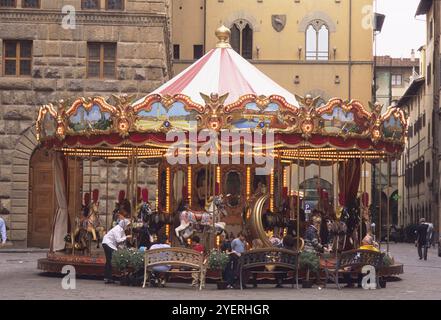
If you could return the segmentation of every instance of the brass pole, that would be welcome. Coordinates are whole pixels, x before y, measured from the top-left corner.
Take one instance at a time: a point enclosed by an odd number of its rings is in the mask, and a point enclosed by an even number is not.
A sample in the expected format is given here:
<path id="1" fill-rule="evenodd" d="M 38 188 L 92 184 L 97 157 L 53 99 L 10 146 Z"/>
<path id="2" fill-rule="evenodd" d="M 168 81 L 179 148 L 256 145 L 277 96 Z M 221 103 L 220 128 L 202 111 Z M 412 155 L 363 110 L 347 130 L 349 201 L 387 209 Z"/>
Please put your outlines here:
<path id="1" fill-rule="evenodd" d="M 362 234 L 363 216 L 363 211 L 364 207 L 363 200 L 363 185 L 362 180 L 363 172 L 362 174 L 363 163 L 363 159 L 364 155 L 362 151 L 361 153 L 360 158 L 360 173 L 359 188 L 361 196 L 360 197 L 360 228 L 359 233 L 359 246 L 361 246 L 362 238 Z"/>
<path id="2" fill-rule="evenodd" d="M 363 180 L 364 190 L 363 194 L 368 193 L 367 190 L 367 160 L 365 157 L 364 162 L 364 171 Z M 369 198 L 367 202 L 367 206 L 365 209 L 366 214 L 367 212 L 366 219 L 367 217 L 366 226 L 366 232 L 368 232 L 368 229 L 371 233 L 370 221 L 369 210 Z M 371 171 L 372 173 L 372 170 Z"/>
<path id="3" fill-rule="evenodd" d="M 338 215 L 337 211 L 340 204 L 340 194 L 339 177 L 339 161 L 340 163 L 339 155 L 339 151 L 337 151 L 337 156 L 336 173 L 337 178 L 336 185 L 336 219 Z"/>
<path id="4" fill-rule="evenodd" d="M 337 208 L 336 209 L 335 192 L 335 180 L 334 165 L 334 161 L 333 159 L 331 164 L 332 184 L 332 193 L 333 205 L 334 211 L 336 214 Z"/>
<path id="5" fill-rule="evenodd" d="M 109 213 L 108 209 L 109 195 L 109 160 L 110 159 L 106 158 L 106 233 L 108 229 L 108 217 Z"/>
<path id="6" fill-rule="evenodd" d="M 74 155 L 74 193 L 73 191 L 74 197 L 73 198 L 74 204 L 73 202 L 74 209 L 73 218 L 74 216 L 73 222 L 71 225 L 72 230 L 71 231 L 71 239 L 72 251 L 72 255 L 74 255 L 75 251 L 75 239 L 74 241 L 75 235 L 75 231 L 76 227 L 75 225 L 77 214 L 77 203 L 79 192 L 79 190 L 77 190 L 77 152 L 75 148 Z"/>
<path id="7" fill-rule="evenodd" d="M 379 233 L 378 231 L 379 236 L 379 240 L 378 241 L 380 249 L 381 249 L 382 231 L 382 180 L 381 182 L 382 176 L 382 159 L 380 156 L 379 167 L 379 171 L 378 169 L 379 175 L 379 176 L 378 180 L 380 184 L 379 189 L 379 218 L 378 227 Z"/>
<path id="8" fill-rule="evenodd" d="M 318 177 L 319 197 L 319 201 L 322 201 L 321 197 L 322 193 L 321 182 L 321 151 L 319 151 L 319 158 L 318 173 Z M 323 212 L 324 210 L 324 203 L 322 203 L 323 207 Z M 325 214 L 325 212 L 322 213 Z M 320 205 L 319 206 L 320 208 Z"/>
<path id="9" fill-rule="evenodd" d="M 389 253 L 389 249 L 390 239 L 389 241 L 390 233 L 390 188 L 391 180 L 390 182 L 391 174 L 391 166 L 390 157 L 388 154 L 387 159 L 387 167 L 388 165 L 387 174 L 387 253 Z"/>
<path id="10" fill-rule="evenodd" d="M 297 209 L 297 251 L 301 250 L 300 249 L 300 158 L 298 155 L 297 160 Z M 291 177 L 290 179 L 290 184 L 291 182 Z M 291 171 L 290 169 L 290 173 L 291 175 Z"/>
<path id="11" fill-rule="evenodd" d="M 92 195 L 92 151 L 90 148 L 89 168 L 89 193 L 91 197 Z"/>
<path id="12" fill-rule="evenodd" d="M 303 202 L 304 200 L 303 204 L 305 212 L 305 216 L 306 214 L 306 203 L 305 199 L 306 193 L 306 155 L 304 155 L 303 158 Z M 309 216 L 308 217 L 309 219 Z"/>
<path id="13" fill-rule="evenodd" d="M 130 194 L 130 159 L 131 157 L 129 153 L 127 160 L 127 173 L 126 190 L 126 197 L 129 201 L 131 199 Z"/>
<path id="14" fill-rule="evenodd" d="M 209 167 L 208 163 L 205 167 L 205 207 L 208 201 L 208 183 L 209 175 L 208 177 L 209 172 L 208 171 L 208 165 Z"/>

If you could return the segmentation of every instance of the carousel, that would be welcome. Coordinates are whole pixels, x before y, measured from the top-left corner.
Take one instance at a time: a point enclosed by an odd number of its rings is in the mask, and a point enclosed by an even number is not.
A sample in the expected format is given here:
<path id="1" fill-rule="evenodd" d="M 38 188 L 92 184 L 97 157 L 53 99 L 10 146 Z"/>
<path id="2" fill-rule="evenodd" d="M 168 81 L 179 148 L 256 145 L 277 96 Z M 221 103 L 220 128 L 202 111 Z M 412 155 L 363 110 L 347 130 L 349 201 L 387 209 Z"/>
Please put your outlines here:
<path id="1" fill-rule="evenodd" d="M 91 97 L 45 105 L 40 108 L 36 125 L 40 147 L 54 153 L 55 193 L 58 207 L 53 224 L 50 251 L 45 259 L 39 261 L 38 268 L 47 272 L 60 272 L 64 265 L 74 265 L 78 274 L 102 275 L 105 261 L 99 239 L 123 216 L 132 220 L 131 229 L 134 238 L 128 245 L 135 247 L 148 246 L 160 235 L 165 235 L 172 246 L 189 246 L 192 235 L 199 235 L 206 249 L 220 247 L 221 237 L 245 232 L 248 242 L 259 238 L 268 248 L 288 234 L 295 238 L 298 251 L 303 249 L 305 229 L 313 219 L 320 217 L 323 225 L 322 242 L 332 238 L 330 245 L 335 252 L 358 248 L 364 236 L 369 233 L 381 239 L 381 228 L 373 229 L 373 222 L 378 225 L 384 215 L 390 225 L 389 206 L 380 205 L 373 217 L 370 172 L 371 167 L 386 168 L 390 177 L 390 162 L 398 158 L 403 150 L 407 133 L 407 118 L 399 107 L 390 107 L 382 114 L 383 105 L 375 104 L 364 106 L 360 101 L 335 98 L 321 104 L 319 97 L 293 95 L 270 79 L 232 49 L 229 43 L 230 30 L 222 26 L 216 32 L 217 46 L 181 73 L 150 94 L 138 100 L 131 96 Z M 402 274 L 402 264 L 390 267 L 390 274 Z M 94 180 L 97 171 L 103 173 L 101 179 Z M 111 174 L 118 170 L 118 182 Z"/>

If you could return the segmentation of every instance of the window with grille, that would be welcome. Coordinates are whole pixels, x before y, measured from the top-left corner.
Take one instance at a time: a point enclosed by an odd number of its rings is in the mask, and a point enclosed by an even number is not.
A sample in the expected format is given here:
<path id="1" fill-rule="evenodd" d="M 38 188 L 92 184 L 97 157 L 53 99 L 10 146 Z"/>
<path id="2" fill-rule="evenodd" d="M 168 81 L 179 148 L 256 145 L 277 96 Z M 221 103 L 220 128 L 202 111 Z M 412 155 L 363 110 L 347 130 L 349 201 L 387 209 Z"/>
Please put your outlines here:
<path id="1" fill-rule="evenodd" d="M 124 10 L 124 0 L 106 0 L 106 9 L 109 10 Z"/>
<path id="2" fill-rule="evenodd" d="M 231 35 L 230 42 L 233 49 L 246 59 L 252 59 L 253 53 L 253 31 L 250 23 L 244 20 L 240 20 L 235 22 L 231 28 Z"/>
<path id="3" fill-rule="evenodd" d="M 203 55 L 203 45 L 194 45 L 193 48 L 193 57 L 194 59 L 198 59 L 202 57 Z"/>
<path id="4" fill-rule="evenodd" d="M 100 9 L 100 0 L 82 0 L 81 4 L 81 8 L 84 9 L 92 10 L 95 9 L 95 10 Z"/>
<path id="5" fill-rule="evenodd" d="M 22 7 L 25 8 L 40 8 L 40 0 L 22 0 Z"/>
<path id="6" fill-rule="evenodd" d="M 4 76 L 31 76 L 32 60 L 32 41 L 15 41 L 8 40 L 4 41 L 3 64 Z"/>
<path id="7" fill-rule="evenodd" d="M 102 79 L 107 78 L 115 78 L 116 70 L 116 48 L 117 48 L 115 43 L 88 43 L 88 61 L 87 65 L 88 69 L 87 73 L 89 78 L 98 78 Z"/>
<path id="8" fill-rule="evenodd" d="M 400 74 L 396 74 L 392 75 L 392 86 L 402 86 L 402 75 Z"/>
<path id="9" fill-rule="evenodd" d="M 324 21 L 320 20 L 315 20 L 309 24 L 306 30 L 306 60 L 329 60 L 329 30 L 327 26 Z"/>
<path id="10" fill-rule="evenodd" d="M 178 60 L 180 59 L 180 46 L 179 44 L 175 44 L 174 46 L 173 44 L 173 59 Z"/>
<path id="11" fill-rule="evenodd" d="M 0 0 L 0 7 L 16 7 L 16 0 Z"/>
<path id="12" fill-rule="evenodd" d="M 430 63 L 427 67 L 427 75 L 426 75 L 427 77 L 426 82 L 427 80 L 427 85 L 430 85 L 431 83 L 432 67 Z"/>

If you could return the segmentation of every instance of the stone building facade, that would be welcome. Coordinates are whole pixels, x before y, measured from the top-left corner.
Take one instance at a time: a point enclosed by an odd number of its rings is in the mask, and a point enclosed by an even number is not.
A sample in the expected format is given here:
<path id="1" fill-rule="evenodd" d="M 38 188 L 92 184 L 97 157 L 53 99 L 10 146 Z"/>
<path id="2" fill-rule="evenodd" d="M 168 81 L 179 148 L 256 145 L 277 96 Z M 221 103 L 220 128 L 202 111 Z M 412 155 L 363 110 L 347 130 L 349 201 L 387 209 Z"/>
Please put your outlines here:
<path id="1" fill-rule="evenodd" d="M 63 99 L 69 100 L 97 95 L 108 97 L 112 94 L 125 93 L 141 96 L 148 94 L 171 77 L 171 63 L 169 9 L 168 0 L 123 0 L 119 1 L 101 0 L 92 1 L 76 0 L 69 1 L 55 0 L 30 1 L 26 0 L 0 1 L 0 189 L 1 213 L 7 222 L 8 236 L 15 247 L 28 247 L 29 225 L 29 194 L 31 189 L 30 178 L 30 161 L 37 148 L 34 123 L 39 105 Z M 110 171 L 114 185 L 111 189 L 115 194 L 123 182 L 116 164 Z M 95 185 L 104 182 L 106 173 L 94 167 L 92 181 Z M 155 171 L 146 167 L 145 176 L 156 177 Z M 85 172 L 84 183 L 90 181 Z"/>
<path id="2" fill-rule="evenodd" d="M 325 101 L 336 96 L 348 99 L 357 99 L 366 104 L 372 99 L 373 59 L 373 0 L 324 0 L 318 1 L 294 0 L 172 0 L 172 40 L 174 51 L 174 73 L 182 71 L 202 54 L 211 50 L 216 42 L 213 32 L 222 24 L 232 30 L 231 44 L 233 48 L 276 82 L 291 92 L 301 95 L 308 93 L 321 96 Z"/>
<path id="3" fill-rule="evenodd" d="M 441 5 L 439 1 L 421 0 L 416 11 L 416 16 L 425 16 L 427 33 L 426 42 L 420 49 L 420 77 L 416 78 L 401 98 L 398 104 L 409 113 L 409 131 L 407 145 L 399 163 L 399 192 L 403 195 L 399 201 L 399 209 L 403 225 L 418 223 L 419 218 L 423 218 L 435 224 L 436 241 L 441 230 L 440 219 L 440 155 L 439 151 L 440 145 L 440 112 L 441 50 L 440 42 L 441 38 Z"/>

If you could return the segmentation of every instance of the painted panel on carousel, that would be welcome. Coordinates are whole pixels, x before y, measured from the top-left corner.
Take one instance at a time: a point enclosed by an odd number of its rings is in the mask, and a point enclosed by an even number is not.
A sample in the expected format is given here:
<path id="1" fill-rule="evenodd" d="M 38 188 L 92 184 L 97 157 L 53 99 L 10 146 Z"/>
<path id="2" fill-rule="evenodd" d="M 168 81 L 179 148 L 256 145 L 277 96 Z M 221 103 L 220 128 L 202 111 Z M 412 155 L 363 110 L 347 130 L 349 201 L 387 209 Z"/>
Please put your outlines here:
<path id="1" fill-rule="evenodd" d="M 83 131 L 93 132 L 98 131 L 107 131 L 111 129 L 113 123 L 110 112 L 103 112 L 98 105 L 93 105 L 88 111 L 82 104 L 76 111 L 73 115 L 68 118 L 68 126 L 70 130 L 76 133 Z"/>
<path id="2" fill-rule="evenodd" d="M 279 111 L 279 106 L 275 103 L 269 103 L 268 106 L 261 108 L 254 102 L 248 103 L 242 113 L 238 113 L 234 116 L 231 124 L 233 129 L 260 129 L 272 127 L 280 127 L 281 124 L 283 128 L 287 126 L 282 125 L 283 120 Z"/>
<path id="3" fill-rule="evenodd" d="M 384 121 L 381 128 L 383 135 L 385 138 L 396 139 L 401 139 L 403 136 L 404 128 L 399 118 L 394 116 L 393 113 L 391 116 Z"/>
<path id="4" fill-rule="evenodd" d="M 56 132 L 56 121 L 52 115 L 48 112 L 47 111 L 43 117 L 41 129 L 41 133 L 40 131 L 41 137 L 43 137 L 54 136 Z"/>
<path id="5" fill-rule="evenodd" d="M 356 120 L 355 115 L 352 111 L 347 112 L 341 107 L 338 106 L 332 109 L 332 113 L 326 113 L 322 115 L 322 119 L 321 123 L 324 131 L 331 134 L 347 134 L 349 133 L 360 134 L 364 131 L 361 125 L 358 124 Z"/>
<path id="6" fill-rule="evenodd" d="M 169 128 L 175 128 L 185 130 L 190 130 L 191 125 L 190 124 L 191 121 L 196 121 L 196 117 L 195 112 L 191 112 L 187 110 L 182 102 L 174 102 L 168 109 L 162 104 L 158 102 L 152 104 L 151 110 L 141 110 L 137 115 L 137 119 L 135 123 L 135 126 L 138 131 L 156 131 Z"/>

